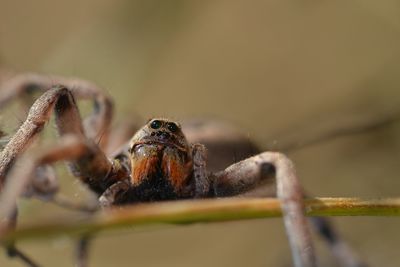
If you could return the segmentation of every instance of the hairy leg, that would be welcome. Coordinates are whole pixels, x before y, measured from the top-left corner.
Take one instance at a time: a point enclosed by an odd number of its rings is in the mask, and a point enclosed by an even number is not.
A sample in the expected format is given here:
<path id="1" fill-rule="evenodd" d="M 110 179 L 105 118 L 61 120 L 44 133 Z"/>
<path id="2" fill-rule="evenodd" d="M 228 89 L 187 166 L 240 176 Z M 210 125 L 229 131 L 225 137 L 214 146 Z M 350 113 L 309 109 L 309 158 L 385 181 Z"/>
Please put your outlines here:
<path id="1" fill-rule="evenodd" d="M 36 169 L 41 166 L 50 164 L 59 160 L 70 160 L 84 156 L 89 152 L 90 148 L 90 144 L 88 144 L 81 139 L 71 135 L 62 138 L 59 144 L 46 151 L 42 151 L 23 156 L 19 161 L 24 168 L 16 167 L 11 169 L 10 174 L 3 188 L 2 193 L 0 196 L 0 235 L 3 233 L 15 227 L 17 210 L 15 204 L 17 199 L 24 191 L 31 181 Z M 19 258 L 25 262 L 29 266 L 39 266 L 27 256 L 16 248 L 14 244 L 5 244 L 10 256 L 14 256 Z"/>
<path id="2" fill-rule="evenodd" d="M 78 177 L 95 191 L 100 193 L 108 186 L 103 183 L 105 178 L 112 172 L 112 165 L 97 145 L 85 137 L 81 119 L 73 96 L 70 90 L 64 87 L 58 86 L 47 91 L 33 104 L 25 121 L 0 154 L 0 184 L 3 186 L 6 174 L 13 164 L 16 158 L 28 148 L 29 144 L 33 141 L 49 119 L 53 109 L 56 116 L 56 124 L 58 132 L 61 136 L 68 134 L 72 134 L 84 140 L 91 144 L 90 153 L 71 162 L 70 167 L 74 175 Z"/>
<path id="3" fill-rule="evenodd" d="M 12 77 L 0 84 L 0 108 L 2 108 L 8 103 L 14 99 L 24 97 L 36 91 L 44 92 L 50 89 L 56 85 L 60 84 L 70 89 L 74 96 L 79 99 L 93 100 L 93 112 L 83 122 L 85 132 L 88 137 L 98 142 L 101 147 L 105 147 L 107 144 L 113 113 L 113 105 L 111 99 L 103 90 L 93 83 L 81 79 L 69 78 L 29 73 L 19 74 Z"/>
<path id="4" fill-rule="evenodd" d="M 18 258 L 28 266 L 31 267 L 39 267 L 40 265 L 33 260 L 30 256 L 23 252 L 15 246 L 15 243 L 10 243 L 12 244 L 7 244 L 4 246 L 8 256 L 14 258 Z M 1 231 L 5 231 L 10 229 L 14 229 L 16 227 L 18 211 L 15 207 L 13 211 L 4 221 L 4 219 L 2 220 Z"/>
<path id="5" fill-rule="evenodd" d="M 24 190 L 26 185 L 33 173 L 37 172 L 39 166 L 59 160 L 70 160 L 70 168 L 73 174 L 78 177 L 92 189 L 100 194 L 108 187 L 107 183 L 111 184 L 114 177 L 114 169 L 112 164 L 108 160 L 105 155 L 95 143 L 85 137 L 81 119 L 71 91 L 63 87 L 58 86 L 48 90 L 36 101 L 30 110 L 27 118 L 16 133 L 10 140 L 0 154 L 0 188 L 2 192 L 0 204 L 0 218 L 6 219 L 6 222 L 12 220 L 12 213 L 16 211 L 15 202 L 17 198 Z M 14 163 L 36 138 L 37 134 L 41 131 L 54 109 L 56 117 L 56 125 L 60 136 L 73 135 L 85 144 L 72 144 L 66 138 L 62 139 L 62 144 L 51 152 L 44 155 L 38 153 L 40 156 L 34 160 L 28 157 L 26 160 L 21 160 L 21 164 L 25 168 L 14 168 L 13 172 L 9 176 L 7 175 Z M 71 206 L 71 202 L 65 201 L 59 198 L 54 198 L 53 201 L 64 205 Z M 24 260 L 27 257 L 20 253 L 13 253 Z M 8 176 L 6 185 L 6 175 Z"/>
<path id="6" fill-rule="evenodd" d="M 18 258 L 28 266 L 31 267 L 37 267 L 41 266 L 39 265 L 35 262 L 28 256 L 13 245 L 6 247 L 7 251 L 7 253 L 9 257 L 14 257 Z"/>
<path id="7" fill-rule="evenodd" d="M 237 161 L 251 156 L 260 153 L 261 149 L 246 136 L 237 129 L 228 123 L 216 120 L 203 119 L 184 122 L 182 125 L 189 141 L 205 144 L 210 155 L 207 160 L 207 164 L 211 166 L 211 171 L 220 170 Z M 326 242 L 331 252 L 341 266 L 350 267 L 357 267 L 366 266 L 352 249 L 338 233 L 328 218 L 317 218 L 309 218 L 314 229 Z M 224 185 L 220 189 L 219 195 L 238 195 L 246 197 L 276 197 L 275 181 L 271 175 L 271 166 L 266 164 L 261 167 L 260 179 L 255 181 L 240 182 L 222 189 Z M 336 137 L 337 133 L 341 133 L 345 135 L 374 129 L 379 124 L 375 121 L 367 121 L 363 124 L 348 125 L 337 131 L 330 131 L 336 134 L 321 134 L 317 139 L 321 141 L 329 141 L 331 137 Z M 296 146 L 296 143 L 288 143 L 285 147 L 290 150 L 302 149 L 305 146 L 315 144 L 312 142 L 307 142 L 301 146 Z M 381 124 L 386 122 L 384 117 Z"/>
<path id="8" fill-rule="evenodd" d="M 92 240 L 93 239 L 89 236 L 84 236 L 80 238 L 77 243 L 76 250 L 75 255 L 76 253 L 76 267 L 87 267 L 88 265 L 89 247 Z"/>
<path id="9" fill-rule="evenodd" d="M 295 267 L 316 267 L 316 262 L 315 255 L 307 220 L 304 213 L 303 195 L 302 190 L 294 169 L 292 162 L 283 154 L 274 152 L 265 152 L 230 166 L 225 170 L 214 175 L 213 189 L 216 196 L 227 196 L 236 194 L 250 189 L 261 182 L 262 178 L 262 170 L 267 166 L 274 166 L 276 174 L 277 194 L 282 203 L 283 217 L 292 252 L 293 259 Z"/>
<path id="10" fill-rule="evenodd" d="M 245 196 L 273 196 L 277 195 L 282 201 L 285 223 L 289 237 L 292 236 L 297 240 L 301 240 L 303 235 L 307 235 L 308 230 L 302 230 L 297 234 L 295 229 L 302 229 L 300 221 L 296 221 L 295 217 L 285 217 L 288 212 L 297 213 L 303 221 L 304 216 L 301 209 L 302 205 L 302 191 L 298 183 L 291 163 L 283 154 L 272 152 L 266 152 L 245 160 L 229 167 L 225 170 L 214 175 L 213 180 L 213 186 L 214 194 L 221 197 L 238 195 Z M 357 255 L 339 234 L 331 223 L 329 219 L 320 217 L 313 217 L 308 219 L 316 230 L 327 243 L 331 252 L 342 267 L 363 267 L 367 266 Z M 271 171 L 275 171 L 277 191 L 271 189 L 273 182 L 271 178 Z M 288 202 L 284 199 L 300 199 L 300 203 L 296 204 Z M 279 172 L 280 167 L 284 165 L 284 172 Z M 288 177 L 281 176 L 285 173 L 289 173 Z M 295 188 L 291 187 L 294 180 L 295 182 Z M 265 194 L 266 188 L 269 194 Z M 304 264 L 299 266 L 309 266 Z M 293 220 L 292 224 L 288 221 Z M 301 245 L 301 242 L 296 243 Z"/>
<path id="11" fill-rule="evenodd" d="M 336 259 L 340 266 L 345 267 L 367 267 L 367 264 L 363 262 L 347 243 L 341 237 L 334 227 L 331 225 L 331 221 L 329 219 L 322 217 L 311 217 L 310 221 L 316 229 L 328 244 L 329 248 Z"/>
<path id="12" fill-rule="evenodd" d="M 0 198 L 0 218 L 11 218 L 14 211 L 16 200 L 24 191 L 29 184 L 37 168 L 43 165 L 51 164 L 57 161 L 64 160 L 74 160 L 78 158 L 85 157 L 89 154 L 91 154 L 92 145 L 87 141 L 73 135 L 66 135 L 60 139 L 58 144 L 47 150 L 35 151 L 31 153 L 27 153 L 18 160 L 19 165 L 24 166 L 23 168 L 18 167 L 12 168 L 4 185 Z"/>
<path id="13" fill-rule="evenodd" d="M 207 197 L 210 190 L 210 182 L 208 176 L 206 163 L 207 157 L 207 151 L 205 146 L 201 144 L 193 144 L 191 148 L 192 149 L 193 165 L 193 173 L 195 188 L 195 197 L 200 198 Z"/>

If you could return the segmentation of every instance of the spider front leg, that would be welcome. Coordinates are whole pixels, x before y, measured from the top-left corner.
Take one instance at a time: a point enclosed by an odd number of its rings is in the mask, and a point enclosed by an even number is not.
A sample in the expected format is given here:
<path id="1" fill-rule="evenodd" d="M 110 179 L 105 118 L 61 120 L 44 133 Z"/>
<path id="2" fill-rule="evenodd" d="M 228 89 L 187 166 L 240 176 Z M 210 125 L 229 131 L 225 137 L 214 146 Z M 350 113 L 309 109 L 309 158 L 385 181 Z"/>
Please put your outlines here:
<path id="1" fill-rule="evenodd" d="M 30 110 L 27 118 L 0 154 L 0 186 L 4 183 L 6 174 L 11 167 L 18 156 L 25 151 L 31 142 L 33 142 L 48 120 L 53 110 L 55 110 L 57 131 L 61 135 L 72 134 L 84 140 L 90 140 L 86 138 L 80 115 L 73 96 L 70 90 L 64 87 L 56 86 L 43 94 L 33 105 Z M 90 141 L 91 145 L 91 153 L 70 163 L 70 168 L 73 174 L 78 177 L 92 189 L 96 192 L 101 192 L 108 186 L 103 184 L 104 180 L 112 170 L 112 166 L 105 155 L 93 141 Z"/>
<path id="2" fill-rule="evenodd" d="M 29 179 L 38 167 L 44 164 L 59 160 L 66 160 L 65 155 L 69 155 L 67 152 L 74 146 L 68 145 L 67 139 L 63 139 L 66 151 L 59 153 L 44 155 L 41 160 L 36 160 L 29 159 L 23 164 L 24 168 L 12 168 L 14 163 L 36 138 L 37 134 L 41 131 L 54 109 L 56 118 L 56 124 L 58 131 L 61 136 L 72 135 L 85 143 L 82 153 L 69 158 L 70 162 L 70 168 L 73 174 L 79 178 L 96 192 L 100 193 L 111 183 L 115 173 L 112 165 L 108 160 L 105 155 L 95 143 L 85 137 L 83 125 L 73 96 L 70 90 L 64 87 L 57 86 L 47 91 L 34 103 L 29 112 L 28 117 L 0 154 L 0 188 L 2 192 L 0 204 L 0 217 L 6 221 L 14 221 L 12 215 L 16 210 L 15 201 L 22 193 Z M 8 175 L 10 168 L 18 174 Z M 1 224 L 3 229 L 8 227 L 8 225 Z"/>
<path id="3" fill-rule="evenodd" d="M 16 75 L 6 80 L 0 84 L 0 108 L 2 108 L 11 101 L 17 98 L 25 98 L 35 92 L 45 92 L 59 84 L 68 88 L 77 99 L 93 100 L 93 111 L 83 122 L 85 133 L 88 138 L 98 141 L 98 142 L 102 148 L 107 146 L 107 145 L 113 113 L 113 103 L 110 97 L 100 88 L 96 85 L 85 80 L 73 78 L 66 78 L 59 76 L 54 76 L 31 73 L 25 73 Z"/>
<path id="4" fill-rule="evenodd" d="M 275 173 L 277 188 L 277 196 L 281 201 L 284 222 L 286 229 L 292 253 L 293 260 L 296 267 L 313 267 L 317 266 L 314 250 L 307 221 L 304 212 L 303 193 L 292 162 L 283 154 L 275 152 L 265 152 L 232 165 L 223 171 L 213 175 L 213 188 L 215 196 L 229 196 L 241 193 L 255 187 L 263 181 L 264 168 L 272 165 L 275 169 Z"/>

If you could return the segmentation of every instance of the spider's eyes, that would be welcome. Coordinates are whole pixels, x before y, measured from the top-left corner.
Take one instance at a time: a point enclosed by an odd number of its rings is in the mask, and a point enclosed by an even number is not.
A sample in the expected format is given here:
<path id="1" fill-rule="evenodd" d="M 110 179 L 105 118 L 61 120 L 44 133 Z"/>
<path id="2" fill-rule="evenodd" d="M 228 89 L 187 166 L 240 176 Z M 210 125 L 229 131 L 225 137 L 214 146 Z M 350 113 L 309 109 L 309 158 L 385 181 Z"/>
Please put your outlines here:
<path id="1" fill-rule="evenodd" d="M 155 120 L 150 123 L 150 127 L 153 129 L 157 129 L 161 127 L 162 123 L 162 122 L 158 120 Z"/>
<path id="2" fill-rule="evenodd" d="M 179 127 L 174 123 L 170 122 L 168 124 L 167 122 L 167 127 L 170 131 L 174 133 L 175 132 L 177 131 Z"/>

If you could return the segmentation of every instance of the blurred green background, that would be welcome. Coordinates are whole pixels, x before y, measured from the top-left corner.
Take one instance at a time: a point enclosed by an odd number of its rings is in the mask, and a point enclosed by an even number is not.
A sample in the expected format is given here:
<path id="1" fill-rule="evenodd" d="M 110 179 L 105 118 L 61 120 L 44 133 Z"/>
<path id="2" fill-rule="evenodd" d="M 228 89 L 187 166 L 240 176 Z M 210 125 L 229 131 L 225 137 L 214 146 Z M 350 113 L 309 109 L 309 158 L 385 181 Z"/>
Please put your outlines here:
<path id="1" fill-rule="evenodd" d="M 138 114 L 142 117 L 163 116 L 179 119 L 202 116 L 218 117 L 233 122 L 246 132 L 250 138 L 265 146 L 280 141 L 281 136 L 290 134 L 299 138 L 322 125 L 340 125 L 341 121 L 387 113 L 400 109 L 400 4 L 396 1 L 276 1 L 158 1 L 150 0 L 22 1 L 0 0 L 0 65 L 18 71 L 31 71 L 81 77 L 93 81 L 107 89 L 115 99 L 118 119 Z M 120 231 L 101 235 L 93 244 L 90 260 L 91 266 L 290 266 L 291 260 L 281 218 L 240 222 L 180 227 L 171 226 L 147 230 Z M 377 131 L 336 140 L 289 154 L 296 164 L 303 186 L 317 196 L 392 197 L 399 195 L 400 125 L 395 124 Z M 398 249 L 400 245 L 399 218 L 358 218 L 333 218 L 341 232 L 371 266 L 399 266 Z M 46 266 L 72 266 L 72 240 L 61 238 L 51 241 L 21 243 L 22 247 Z M 334 261 L 317 238 L 319 259 L 323 266 L 336 266 Z M 39 208 L 33 211 L 25 210 L 22 219 L 28 221 L 32 214 L 47 216 L 48 205 L 36 203 Z M 1 254 L 0 266 L 23 266 Z"/>

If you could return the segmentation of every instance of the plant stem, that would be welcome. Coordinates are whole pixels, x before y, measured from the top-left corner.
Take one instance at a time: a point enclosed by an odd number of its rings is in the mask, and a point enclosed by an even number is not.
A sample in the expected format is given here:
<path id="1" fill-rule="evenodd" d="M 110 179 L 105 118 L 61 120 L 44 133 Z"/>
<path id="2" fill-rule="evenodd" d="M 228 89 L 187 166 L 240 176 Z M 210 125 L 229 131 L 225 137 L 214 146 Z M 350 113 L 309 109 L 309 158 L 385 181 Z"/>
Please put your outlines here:
<path id="1" fill-rule="evenodd" d="M 187 224 L 203 222 L 215 222 L 250 219 L 260 218 L 277 217 L 282 215 L 279 199 L 273 198 L 251 199 L 243 198 L 226 198 L 214 200 L 180 201 L 145 204 L 121 207 L 100 211 L 96 213 L 57 219 L 57 221 L 47 221 L 21 227 L 14 231 L 6 231 L 1 234 L 0 241 L 5 244 L 27 239 L 44 239 L 63 235 L 78 236 L 96 233 L 101 230 L 106 230 L 131 226 L 142 226 L 156 224 Z M 307 216 L 400 216 L 400 198 L 382 199 L 336 198 L 310 198 L 305 200 L 305 211 Z"/>

